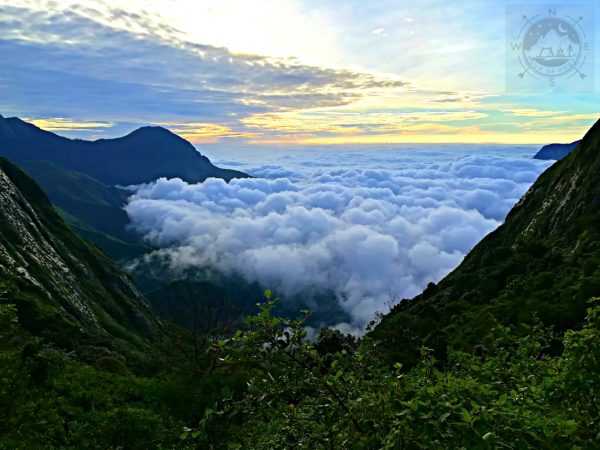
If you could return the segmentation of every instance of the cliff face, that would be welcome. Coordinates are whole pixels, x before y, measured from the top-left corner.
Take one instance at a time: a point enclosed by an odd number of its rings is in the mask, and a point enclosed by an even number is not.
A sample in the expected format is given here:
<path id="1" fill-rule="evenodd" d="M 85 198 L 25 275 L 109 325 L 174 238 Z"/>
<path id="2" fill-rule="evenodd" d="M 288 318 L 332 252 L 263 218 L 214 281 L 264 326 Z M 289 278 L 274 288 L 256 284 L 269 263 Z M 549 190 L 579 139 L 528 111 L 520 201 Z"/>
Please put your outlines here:
<path id="1" fill-rule="evenodd" d="M 31 178 L 7 160 L 0 158 L 0 276 L 7 293 L 4 300 L 16 304 L 20 322 L 24 328 L 61 346 L 71 348 L 88 343 L 102 345 L 126 352 L 132 352 L 143 349 L 147 344 L 146 340 L 160 335 L 160 325 L 150 310 L 145 300 L 127 276 L 118 270 L 112 261 L 97 249 L 74 234 L 62 221 L 43 192 Z"/>
<path id="2" fill-rule="evenodd" d="M 448 343 L 470 350 L 496 321 L 509 325 L 530 324 L 538 318 L 560 330 L 578 326 L 584 320 L 588 298 L 600 295 L 600 122 L 598 122 L 571 153 L 544 172 L 509 214 L 504 224 L 489 235 L 470 252 L 459 267 L 437 285 L 432 284 L 420 295 L 413 299 L 400 302 L 372 331 L 372 335 L 386 342 L 394 357 L 414 357 L 420 344 L 433 347 L 442 355 Z"/>

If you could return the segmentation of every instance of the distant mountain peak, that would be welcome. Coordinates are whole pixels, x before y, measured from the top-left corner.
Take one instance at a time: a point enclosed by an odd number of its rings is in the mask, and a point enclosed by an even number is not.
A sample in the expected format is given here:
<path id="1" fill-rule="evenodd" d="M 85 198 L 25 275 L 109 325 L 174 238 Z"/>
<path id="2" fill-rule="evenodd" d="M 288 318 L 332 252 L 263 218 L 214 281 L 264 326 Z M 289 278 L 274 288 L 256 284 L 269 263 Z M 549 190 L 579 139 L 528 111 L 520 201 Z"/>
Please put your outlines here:
<path id="1" fill-rule="evenodd" d="M 535 159 L 548 160 L 559 160 L 563 158 L 571 152 L 582 140 L 578 140 L 571 143 L 565 144 L 559 144 L 555 143 L 546 145 L 535 154 L 533 158 Z"/>
<path id="2" fill-rule="evenodd" d="M 90 141 L 78 139 L 70 139 L 39 128 L 18 118 L 0 119 L 0 156 L 5 156 L 16 162 L 31 160 L 43 160 L 52 162 L 64 169 L 80 172 L 90 176 L 105 184 L 116 185 L 129 185 L 150 182 L 162 177 L 173 178 L 177 177 L 191 183 L 200 182 L 210 177 L 222 178 L 228 181 L 234 178 L 244 178 L 249 176 L 239 171 L 217 168 L 204 156 L 200 154 L 190 142 L 161 126 L 146 126 L 138 129 L 123 137 Z"/>
<path id="3" fill-rule="evenodd" d="M 144 126 L 137 129 L 130 133 L 130 135 L 137 134 L 159 134 L 176 135 L 168 129 L 164 127 L 160 126 Z"/>

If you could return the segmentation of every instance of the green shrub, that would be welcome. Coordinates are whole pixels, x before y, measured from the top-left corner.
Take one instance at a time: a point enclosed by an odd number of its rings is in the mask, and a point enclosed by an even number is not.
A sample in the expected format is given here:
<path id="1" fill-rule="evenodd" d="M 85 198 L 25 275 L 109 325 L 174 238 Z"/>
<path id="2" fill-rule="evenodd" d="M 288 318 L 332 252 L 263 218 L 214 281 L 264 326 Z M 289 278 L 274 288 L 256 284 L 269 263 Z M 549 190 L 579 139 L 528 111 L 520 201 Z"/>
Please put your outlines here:
<path id="1" fill-rule="evenodd" d="M 112 373 L 117 374 L 123 375 L 127 373 L 127 368 L 125 364 L 119 359 L 113 357 L 107 356 L 103 356 L 94 363 L 94 367 L 100 370 Z"/>

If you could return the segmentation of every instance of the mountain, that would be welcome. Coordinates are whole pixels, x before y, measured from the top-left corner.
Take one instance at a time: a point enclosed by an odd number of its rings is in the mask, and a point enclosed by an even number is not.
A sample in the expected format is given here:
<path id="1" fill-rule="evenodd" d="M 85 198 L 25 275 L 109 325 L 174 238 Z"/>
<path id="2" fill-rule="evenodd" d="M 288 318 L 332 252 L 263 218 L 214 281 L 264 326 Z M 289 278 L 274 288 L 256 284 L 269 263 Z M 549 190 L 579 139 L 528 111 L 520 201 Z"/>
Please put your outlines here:
<path id="1" fill-rule="evenodd" d="M 228 181 L 233 178 L 248 177 L 243 172 L 218 168 L 202 155 L 187 141 L 162 127 L 143 127 L 121 138 L 90 141 L 69 139 L 41 129 L 18 118 L 4 118 L 0 115 L 0 156 L 4 156 L 17 163 L 28 160 L 43 160 L 52 162 L 64 169 L 80 172 L 108 185 L 129 185 L 149 182 L 161 177 L 173 178 L 178 177 L 189 182 L 200 182 L 209 177 L 223 178 Z"/>
<path id="2" fill-rule="evenodd" d="M 136 258 L 151 252 L 154 248 L 147 245 L 139 240 L 143 239 L 139 236 L 132 240 L 126 240 L 120 239 L 108 233 L 97 230 L 87 223 L 75 216 L 55 206 L 55 208 L 63 220 L 80 236 L 96 245 L 107 255 L 117 262 L 122 262 Z"/>
<path id="3" fill-rule="evenodd" d="M 26 174 L 6 159 L 0 157 L 0 279 L 5 292 L 2 300 L 16 304 L 19 322 L 24 329 L 63 348 L 74 349 L 86 345 L 109 348 L 122 354 L 142 356 L 152 348 L 150 342 L 162 336 L 161 326 L 143 297 L 127 275 L 119 271 L 113 262 L 95 247 L 77 236 L 62 220 L 40 187 Z"/>
<path id="4" fill-rule="evenodd" d="M 415 362 L 421 344 L 435 349 L 442 358 L 448 345 L 471 350 L 496 321 L 524 330 L 538 319 L 560 331 L 579 326 L 585 317 L 588 298 L 600 295 L 600 120 L 570 154 L 545 171 L 508 215 L 504 224 L 485 238 L 467 255 L 462 264 L 437 285 L 431 283 L 422 294 L 411 300 L 400 301 L 371 332 L 372 336 L 384 342 L 383 348 L 389 349 L 389 358 Z"/>
<path id="5" fill-rule="evenodd" d="M 133 258 L 148 252 L 152 249 L 142 242 L 142 237 L 128 230 L 129 219 L 123 207 L 130 192 L 100 182 L 89 176 L 78 172 L 63 169 L 55 164 L 48 161 L 30 161 L 21 161 L 20 167 L 37 182 L 58 210 L 63 220 L 81 236 L 91 241 L 97 245 L 107 254 L 116 260 Z"/>
<path id="6" fill-rule="evenodd" d="M 125 228 L 129 221 L 127 214 L 122 208 L 130 194 L 126 191 L 102 183 L 82 173 L 63 169 L 53 163 L 46 161 L 23 161 L 18 166 L 35 180 L 48 196 L 53 204 L 87 222 L 95 228 L 121 238 L 131 237 Z"/>
<path id="7" fill-rule="evenodd" d="M 568 144 L 550 144 L 543 147 L 534 155 L 533 159 L 548 160 L 560 160 L 572 151 L 581 141 L 579 140 Z"/>

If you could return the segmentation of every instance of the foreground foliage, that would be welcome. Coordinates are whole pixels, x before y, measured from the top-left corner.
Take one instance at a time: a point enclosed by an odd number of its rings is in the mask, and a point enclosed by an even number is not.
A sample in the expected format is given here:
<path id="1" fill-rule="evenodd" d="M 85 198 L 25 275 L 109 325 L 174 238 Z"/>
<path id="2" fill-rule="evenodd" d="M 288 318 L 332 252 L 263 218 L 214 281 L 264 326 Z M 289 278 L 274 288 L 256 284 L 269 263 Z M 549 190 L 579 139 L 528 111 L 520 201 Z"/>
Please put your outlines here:
<path id="1" fill-rule="evenodd" d="M 340 337 L 337 353 L 319 352 L 319 341 L 314 345 L 304 340 L 303 317 L 294 321 L 271 316 L 278 299 L 270 300 L 262 306 L 260 314 L 248 320 L 250 328 L 216 349 L 224 360 L 252 368 L 247 391 L 241 396 L 231 395 L 207 411 L 198 429 L 190 430 L 189 439 L 195 437 L 202 446 L 266 449 L 286 448 L 588 448 L 593 444 L 600 446 L 598 392 L 600 377 L 600 307 L 591 308 L 584 329 L 569 332 L 561 338 L 565 349 L 559 357 L 550 355 L 557 338 L 550 330 L 538 325 L 532 326 L 525 337 L 516 337 L 509 328 L 498 325 L 472 353 L 450 350 L 448 366 L 440 367 L 429 348 L 422 348 L 420 362 L 408 372 L 398 363 L 392 368 L 380 362 L 378 344 L 366 338 L 355 351 L 348 351 L 348 342 Z M 228 445 L 223 444 L 225 435 L 218 432 L 225 422 L 228 428 Z"/>
<path id="2" fill-rule="evenodd" d="M 65 352 L 21 333 L 13 305 L 0 304 L 0 448 L 205 448 L 254 449 L 301 448 L 589 448 L 600 446 L 598 388 L 600 380 L 600 306 L 591 305 L 585 327 L 559 336 L 540 325 L 533 325 L 523 337 L 498 324 L 472 352 L 450 350 L 446 365 L 435 359 L 430 348 L 422 348 L 420 362 L 408 371 L 399 362 L 392 366 L 383 361 L 378 343 L 367 337 L 359 342 L 334 330 L 323 331 L 315 344 L 306 341 L 303 326 L 309 311 L 294 321 L 272 315 L 278 301 L 269 291 L 258 315 L 248 318 L 246 327 L 230 339 L 210 342 L 193 370 L 190 365 L 148 378 L 133 374 L 119 359 L 106 353 L 85 364 L 80 355 Z"/>

